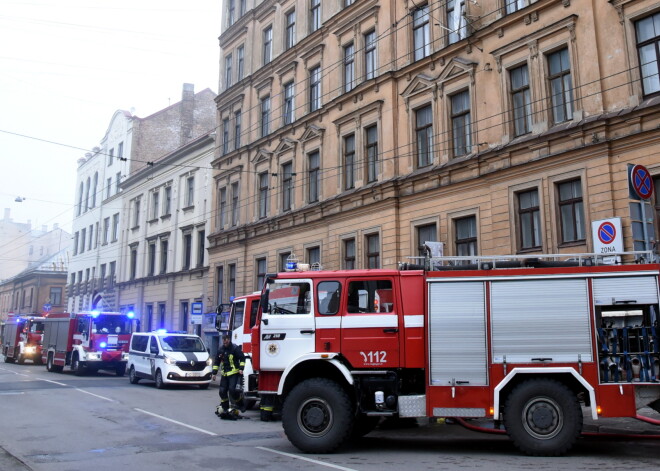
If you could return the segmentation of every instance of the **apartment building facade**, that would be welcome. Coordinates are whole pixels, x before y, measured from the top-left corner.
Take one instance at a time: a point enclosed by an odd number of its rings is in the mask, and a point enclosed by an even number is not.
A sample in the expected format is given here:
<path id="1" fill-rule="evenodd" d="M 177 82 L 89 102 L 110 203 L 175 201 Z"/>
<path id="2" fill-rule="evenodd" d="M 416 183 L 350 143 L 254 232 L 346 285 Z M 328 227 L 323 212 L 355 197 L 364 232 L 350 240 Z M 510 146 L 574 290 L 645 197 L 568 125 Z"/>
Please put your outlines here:
<path id="1" fill-rule="evenodd" d="M 217 99 L 219 127 L 214 176 L 216 193 L 209 243 L 211 286 L 217 302 L 260 288 L 266 273 L 281 270 L 289 256 L 329 269 L 388 268 L 422 252 L 425 240 L 443 242 L 445 255 L 482 255 L 589 252 L 593 250 L 591 222 L 607 218 L 621 218 L 625 251 L 649 248 L 644 231 L 657 241 L 660 200 L 636 201 L 629 197 L 627 164 L 646 165 L 656 185 L 660 184 L 659 92 L 660 1 L 619 0 L 598 3 L 585 0 L 430 0 L 426 1 L 266 0 L 226 0 L 221 46 L 220 94 Z"/>

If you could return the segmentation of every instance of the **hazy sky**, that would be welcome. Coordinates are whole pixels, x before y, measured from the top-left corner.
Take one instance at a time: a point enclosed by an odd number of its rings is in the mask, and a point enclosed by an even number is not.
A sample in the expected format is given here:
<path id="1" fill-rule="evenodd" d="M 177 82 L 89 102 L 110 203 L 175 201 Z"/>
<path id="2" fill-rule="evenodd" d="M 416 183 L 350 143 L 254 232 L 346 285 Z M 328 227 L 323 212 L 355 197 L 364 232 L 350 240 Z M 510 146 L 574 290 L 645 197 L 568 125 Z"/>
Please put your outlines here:
<path id="1" fill-rule="evenodd" d="M 194 83 L 196 92 L 206 88 L 218 92 L 220 12 L 222 0 L 0 0 L 0 219 L 8 207 L 15 222 L 31 222 L 36 229 L 46 224 L 50 230 L 55 222 L 70 231 L 74 201 L 77 160 L 99 143 L 106 131 L 113 113 L 118 109 L 131 110 L 139 117 L 145 117 L 181 100 L 182 83 Z M 16 197 L 26 198 L 22 203 L 15 202 Z"/>

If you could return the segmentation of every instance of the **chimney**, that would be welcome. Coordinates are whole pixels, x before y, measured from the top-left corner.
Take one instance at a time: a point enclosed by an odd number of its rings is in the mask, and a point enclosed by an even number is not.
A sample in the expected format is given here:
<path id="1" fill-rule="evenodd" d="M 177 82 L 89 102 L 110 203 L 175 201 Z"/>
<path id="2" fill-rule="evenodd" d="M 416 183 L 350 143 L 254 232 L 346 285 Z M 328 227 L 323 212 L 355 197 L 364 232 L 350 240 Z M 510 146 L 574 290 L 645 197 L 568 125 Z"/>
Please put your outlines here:
<path id="1" fill-rule="evenodd" d="M 4 220 L 6 221 L 10 221 L 10 208 L 5 208 L 4 211 Z"/>
<path id="2" fill-rule="evenodd" d="M 192 139 L 194 119 L 194 84 L 183 83 L 181 106 L 181 116 L 180 145 L 183 146 Z"/>

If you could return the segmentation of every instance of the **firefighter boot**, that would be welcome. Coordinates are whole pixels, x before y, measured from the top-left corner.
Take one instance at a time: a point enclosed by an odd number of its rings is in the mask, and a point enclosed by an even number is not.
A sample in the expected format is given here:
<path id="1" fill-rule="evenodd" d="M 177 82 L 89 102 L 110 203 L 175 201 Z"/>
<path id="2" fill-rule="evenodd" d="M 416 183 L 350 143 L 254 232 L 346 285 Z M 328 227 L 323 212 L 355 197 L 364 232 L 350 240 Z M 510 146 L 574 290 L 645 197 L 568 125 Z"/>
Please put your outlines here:
<path id="1" fill-rule="evenodd" d="M 222 405 L 218 405 L 216 408 L 215 413 L 218 417 L 224 412 L 226 412 L 226 410 L 223 410 Z"/>

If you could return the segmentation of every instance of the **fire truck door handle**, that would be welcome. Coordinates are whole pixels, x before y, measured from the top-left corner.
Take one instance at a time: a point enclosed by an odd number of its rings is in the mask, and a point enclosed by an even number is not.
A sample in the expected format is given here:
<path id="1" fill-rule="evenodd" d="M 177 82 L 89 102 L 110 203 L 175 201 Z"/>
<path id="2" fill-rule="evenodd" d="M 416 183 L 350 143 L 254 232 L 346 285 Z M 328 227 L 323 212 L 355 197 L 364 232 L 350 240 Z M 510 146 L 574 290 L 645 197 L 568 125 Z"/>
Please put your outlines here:
<path id="1" fill-rule="evenodd" d="M 303 334 L 314 334 L 315 332 L 315 330 L 301 330 L 300 333 Z"/>
<path id="2" fill-rule="evenodd" d="M 469 384 L 469 381 L 456 381 L 455 383 L 458 385 Z"/>
<path id="3" fill-rule="evenodd" d="M 542 362 L 547 361 L 552 361 L 552 358 L 550 357 L 536 357 L 538 358 L 533 358 L 530 360 L 534 361 L 538 361 Z"/>
<path id="4" fill-rule="evenodd" d="M 387 333 L 397 333 L 398 331 L 398 329 L 396 328 L 387 328 L 382 330 L 384 331 L 382 332 Z"/>

